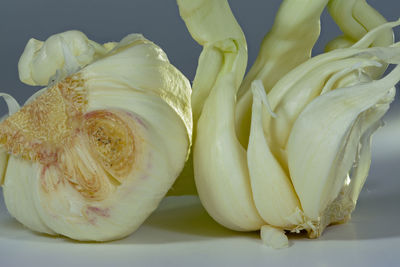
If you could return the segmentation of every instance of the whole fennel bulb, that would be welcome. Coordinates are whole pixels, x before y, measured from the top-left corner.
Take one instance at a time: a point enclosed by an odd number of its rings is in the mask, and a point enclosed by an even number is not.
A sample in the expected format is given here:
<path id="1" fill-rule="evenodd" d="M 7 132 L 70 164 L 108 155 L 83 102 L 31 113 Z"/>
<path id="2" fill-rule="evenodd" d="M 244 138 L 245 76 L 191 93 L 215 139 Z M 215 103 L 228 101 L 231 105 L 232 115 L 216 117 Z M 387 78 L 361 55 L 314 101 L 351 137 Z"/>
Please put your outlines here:
<path id="1" fill-rule="evenodd" d="M 193 86 L 194 141 L 193 160 L 195 182 L 202 203 L 208 212 L 216 221 L 230 229 L 241 231 L 261 230 L 261 237 L 265 243 L 277 248 L 289 246 L 285 231 L 298 232 L 305 230 L 311 238 L 319 237 L 328 224 L 345 222 L 349 219 L 368 173 L 371 158 L 370 143 L 372 133 L 381 126 L 381 120 L 394 98 L 394 86 L 400 79 L 400 68 L 396 68 L 384 78 L 379 79 L 388 64 L 398 64 L 400 52 L 399 43 L 393 44 L 392 28 L 400 23 L 385 23 L 384 18 L 363 1 L 351 1 L 351 5 L 344 1 L 301 1 L 287 0 L 283 1 L 271 30 L 264 38 L 257 61 L 243 80 L 247 59 L 247 48 L 244 36 L 230 9 L 226 0 L 213 1 L 203 0 L 191 1 L 177 0 L 180 13 L 194 39 L 203 46 Z M 328 3 L 333 17 L 342 21 L 342 24 L 352 23 L 353 27 L 342 27 L 347 41 L 344 45 L 339 37 L 328 46 L 334 51 L 311 58 L 311 50 L 319 35 L 320 27 L 319 16 Z M 366 18 L 365 13 L 374 17 L 368 21 L 355 18 Z M 354 28 L 363 30 L 360 35 Z"/>

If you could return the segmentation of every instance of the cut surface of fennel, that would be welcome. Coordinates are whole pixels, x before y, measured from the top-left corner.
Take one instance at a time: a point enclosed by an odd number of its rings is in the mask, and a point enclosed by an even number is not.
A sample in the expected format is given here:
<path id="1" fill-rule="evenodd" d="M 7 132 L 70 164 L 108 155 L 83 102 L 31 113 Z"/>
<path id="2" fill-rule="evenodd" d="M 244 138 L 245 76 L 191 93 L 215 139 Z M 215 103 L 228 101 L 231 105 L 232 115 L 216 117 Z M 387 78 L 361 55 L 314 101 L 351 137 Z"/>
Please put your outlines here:
<path id="1" fill-rule="evenodd" d="M 30 40 L 20 61 L 20 74 L 32 84 L 49 84 L 46 88 L 37 93 L 20 109 L 0 123 L 0 140 L 2 151 L 10 153 L 5 164 L 3 191 L 6 205 L 12 216 L 32 230 L 49 234 L 59 234 L 78 240 L 106 241 L 121 238 L 135 231 L 157 206 L 169 189 L 182 169 L 188 154 L 191 137 L 190 85 L 186 78 L 170 64 L 164 52 L 154 44 L 138 34 L 130 34 L 118 43 L 100 45 L 88 40 L 84 34 L 73 31 L 55 35 L 44 42 L 34 41 L 34 50 Z M 103 51 L 98 56 L 86 57 L 93 48 Z M 6 97 L 11 111 L 15 111 L 14 104 Z M 55 57 L 43 57 L 51 52 Z"/>

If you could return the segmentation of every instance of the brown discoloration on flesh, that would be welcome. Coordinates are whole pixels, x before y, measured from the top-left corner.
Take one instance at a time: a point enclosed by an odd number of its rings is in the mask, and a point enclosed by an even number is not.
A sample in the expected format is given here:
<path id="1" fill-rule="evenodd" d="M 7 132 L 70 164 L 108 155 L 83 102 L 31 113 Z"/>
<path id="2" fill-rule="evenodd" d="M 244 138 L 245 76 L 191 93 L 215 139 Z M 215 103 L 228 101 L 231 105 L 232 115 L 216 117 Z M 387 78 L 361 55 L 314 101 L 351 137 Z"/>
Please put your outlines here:
<path id="1" fill-rule="evenodd" d="M 87 102 L 83 86 L 83 82 L 79 74 L 75 74 L 50 88 L 32 102 L 23 107 L 16 113 L 8 118 L 0 124 L 0 144 L 4 146 L 6 150 L 15 155 L 18 155 L 25 159 L 31 160 L 46 165 L 57 161 L 57 156 L 62 147 L 69 143 L 73 135 L 74 129 L 80 126 L 81 118 L 86 108 Z"/>
<path id="2" fill-rule="evenodd" d="M 40 181 L 42 189 L 48 194 L 51 190 L 55 190 L 59 184 L 64 183 L 64 179 L 62 179 L 62 176 L 54 174 L 58 174 L 60 170 L 56 164 L 51 164 L 49 165 L 44 165 L 42 168 L 40 175 Z"/>
<path id="3" fill-rule="evenodd" d="M 103 167 L 116 179 L 120 182 L 129 173 L 134 162 L 134 151 L 135 153 L 134 137 L 132 131 L 128 126 L 127 123 L 114 113 L 104 110 L 98 110 L 85 114 L 84 119 L 84 127 L 89 137 L 91 150 L 95 158 L 102 162 Z"/>
<path id="4" fill-rule="evenodd" d="M 113 190 L 116 184 L 110 180 L 111 176 L 121 182 L 126 175 L 131 171 L 134 160 L 134 137 L 126 119 L 121 119 L 116 113 L 105 110 L 99 110 L 86 113 L 87 107 L 87 92 L 84 81 L 78 73 L 65 79 L 47 90 L 33 101 L 8 118 L 0 124 L 0 144 L 11 154 L 41 164 L 40 182 L 43 190 L 48 193 L 57 189 L 60 184 L 68 183 L 87 200 L 98 201 L 105 199 Z"/>
<path id="5" fill-rule="evenodd" d="M 90 158 L 89 148 L 89 144 L 86 136 L 78 135 L 71 146 L 65 148 L 60 157 L 60 161 L 58 165 L 60 166 L 60 175 L 86 199 L 93 201 L 99 201 L 105 199 L 113 190 L 113 186 L 110 181 L 100 162 L 98 162 Z"/>

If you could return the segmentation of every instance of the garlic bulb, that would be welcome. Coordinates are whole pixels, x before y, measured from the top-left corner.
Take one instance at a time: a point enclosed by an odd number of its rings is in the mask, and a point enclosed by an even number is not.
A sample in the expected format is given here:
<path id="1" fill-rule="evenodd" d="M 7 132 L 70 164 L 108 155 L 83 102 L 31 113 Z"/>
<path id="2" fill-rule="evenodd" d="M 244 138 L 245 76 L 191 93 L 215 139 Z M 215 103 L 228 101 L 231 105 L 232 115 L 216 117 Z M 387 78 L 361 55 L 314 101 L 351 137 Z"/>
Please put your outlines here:
<path id="1" fill-rule="evenodd" d="M 383 24 L 371 30 L 351 47 L 340 49 L 311 58 L 310 51 L 319 34 L 319 16 L 328 1 L 283 1 L 274 26 L 264 40 L 259 57 L 242 83 L 247 57 L 246 44 L 242 31 L 232 15 L 226 0 L 212 1 L 202 0 L 194 1 L 178 0 L 181 15 L 194 39 L 204 46 L 198 65 L 192 96 L 195 123 L 193 160 L 196 186 L 202 203 L 210 215 L 219 223 L 231 229 L 241 231 L 259 230 L 264 243 L 277 248 L 289 246 L 285 231 L 298 232 L 305 229 L 311 238 L 319 237 L 328 224 L 345 222 L 349 219 L 368 173 L 371 158 L 370 139 L 373 132 L 381 126 L 381 119 L 395 95 L 394 85 L 400 80 L 400 66 L 396 68 L 383 79 L 376 79 L 387 64 L 399 64 L 400 43 L 392 45 L 393 39 L 387 38 L 382 48 L 368 48 L 384 35 L 389 36 L 392 32 L 391 28 L 400 24 L 399 22 Z M 293 23 L 284 24 L 284 18 L 295 18 Z M 309 35 L 300 34 L 308 29 Z M 199 118 L 196 126 L 196 113 Z"/>
<path id="2" fill-rule="evenodd" d="M 0 137 L 1 149 L 9 153 L 7 164 L 3 166 L 4 172 L 3 192 L 7 208 L 13 217 L 32 230 L 49 234 L 60 234 L 74 239 L 103 241 L 121 238 L 134 232 L 157 206 L 181 171 L 188 156 L 192 127 L 190 100 L 191 89 L 188 80 L 174 67 L 170 64 L 165 53 L 156 45 L 138 34 L 130 34 L 117 43 L 101 45 L 89 40 L 83 33 L 72 31 L 51 36 L 46 42 L 29 41 L 19 63 L 21 79 L 30 84 L 49 84 L 47 88 L 34 95 L 27 104 L 0 124 Z"/>

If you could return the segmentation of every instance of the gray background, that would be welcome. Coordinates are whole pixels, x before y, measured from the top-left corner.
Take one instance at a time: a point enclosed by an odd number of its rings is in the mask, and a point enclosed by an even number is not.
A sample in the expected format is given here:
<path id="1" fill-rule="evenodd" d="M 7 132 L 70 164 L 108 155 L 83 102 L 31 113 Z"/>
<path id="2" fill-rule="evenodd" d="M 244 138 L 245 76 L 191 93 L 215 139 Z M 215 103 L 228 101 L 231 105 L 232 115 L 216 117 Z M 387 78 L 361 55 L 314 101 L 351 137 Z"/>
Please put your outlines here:
<path id="1" fill-rule="evenodd" d="M 39 88 L 25 85 L 19 81 L 17 71 L 17 63 L 27 41 L 32 37 L 43 40 L 53 34 L 72 29 L 80 30 L 87 34 L 89 38 L 101 43 L 109 41 L 118 41 L 128 33 L 142 33 L 149 39 L 161 46 L 166 52 L 171 62 L 177 67 L 191 80 L 193 79 L 201 47 L 192 40 L 183 22 L 180 18 L 175 0 L 84 0 L 70 0 L 66 1 L 44 0 L 0 0 L 0 66 L 1 72 L 0 91 L 11 93 L 21 104 Z M 281 1 L 277 0 L 252 0 L 248 1 L 240 0 L 229 0 L 231 7 L 246 36 L 249 50 L 249 67 L 253 63 L 258 52 L 259 45 L 264 35 L 272 25 L 275 14 Z M 340 31 L 325 10 L 322 19 L 322 33 L 313 54 L 321 53 L 326 42 L 340 34 Z M 369 0 L 368 2 L 389 20 L 396 20 L 400 15 L 400 2 L 396 0 Z M 0 101 L 0 114 L 4 114 L 6 110 L 4 102 Z M 400 100 L 395 100 L 396 110 L 400 110 Z M 399 30 L 396 31 L 399 36 Z"/>
<path id="2" fill-rule="evenodd" d="M 354 217 L 350 223 L 326 232 L 320 242 L 296 239 L 293 248 L 283 251 L 271 250 L 258 246 L 258 242 L 240 235 L 236 239 L 231 232 L 226 237 L 214 237 L 193 232 L 176 231 L 189 221 L 198 226 L 202 222 L 197 214 L 201 206 L 185 206 L 182 213 L 180 209 L 157 212 L 131 237 L 110 244 L 74 243 L 32 234 L 5 215 L 4 203 L 0 198 L 1 237 L 0 248 L 1 266 L 22 266 L 28 263 L 32 266 L 132 266 L 139 262 L 151 266 L 201 266 L 211 262 L 221 265 L 238 266 L 292 265 L 303 266 L 397 266 L 400 230 L 398 226 L 399 202 L 399 149 L 392 145 L 394 132 L 400 133 L 400 102 L 398 98 L 394 107 L 390 112 L 388 127 L 377 134 L 384 133 L 378 141 L 375 148 L 382 148 L 371 166 L 371 173 L 364 188 Z M 83 30 L 92 40 L 102 43 L 113 40 L 118 41 L 128 33 L 139 32 L 162 47 L 167 53 L 171 62 L 181 70 L 189 79 L 193 79 L 201 47 L 193 41 L 179 15 L 175 0 L 66 0 L 62 1 L 48 0 L 0 0 L 0 91 L 11 93 L 21 103 L 38 89 L 20 83 L 17 73 L 17 62 L 27 41 L 32 37 L 43 40 L 52 34 L 71 29 Z M 230 0 L 231 7 L 246 35 L 249 49 L 249 66 L 254 62 L 260 42 L 271 25 L 281 0 Z M 370 4 L 380 11 L 388 20 L 396 20 L 400 15 L 400 0 L 368 0 Z M 320 53 L 325 43 L 340 33 L 326 11 L 322 18 L 322 34 L 314 53 Z M 226 233 L 209 219 L 206 232 Z M 0 99 L 0 113 L 6 113 L 5 104 Z"/>

